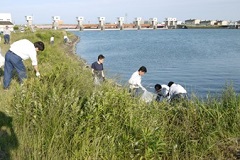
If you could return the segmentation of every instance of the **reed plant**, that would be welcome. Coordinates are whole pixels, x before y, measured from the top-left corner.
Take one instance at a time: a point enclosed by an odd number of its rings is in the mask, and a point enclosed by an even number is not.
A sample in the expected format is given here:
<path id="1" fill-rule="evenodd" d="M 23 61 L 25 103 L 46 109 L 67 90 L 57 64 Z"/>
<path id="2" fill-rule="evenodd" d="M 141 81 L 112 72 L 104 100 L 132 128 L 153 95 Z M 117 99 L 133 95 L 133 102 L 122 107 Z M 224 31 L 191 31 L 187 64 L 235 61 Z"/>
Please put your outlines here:
<path id="1" fill-rule="evenodd" d="M 39 54 L 39 66 L 41 73 L 41 78 L 35 78 L 31 66 L 31 62 L 27 63 L 28 73 L 29 78 L 25 81 L 23 86 L 20 87 L 17 83 L 13 83 L 9 92 L 5 93 L 1 90 L 0 96 L 6 98 L 1 100 L 5 105 L 0 107 L 1 111 L 12 117 L 13 121 L 13 129 L 16 134 L 18 146 L 10 150 L 11 159 L 177 159 L 234 159 L 239 152 L 240 132 L 240 97 L 236 93 L 231 85 L 224 86 L 221 98 L 212 96 L 204 101 L 197 98 L 176 103 L 158 102 L 146 103 L 137 98 L 132 98 L 129 94 L 127 89 L 116 85 L 108 81 L 100 86 L 94 86 L 90 71 L 82 61 L 78 61 L 76 56 L 70 56 L 72 50 L 72 46 L 64 45 L 61 39 L 65 31 L 38 31 L 35 33 L 29 33 L 25 35 L 15 35 L 17 39 L 26 37 L 32 40 L 43 40 L 47 45 L 46 50 Z M 52 46 L 48 45 L 51 34 L 55 35 L 55 44 Z M 71 38 L 76 38 L 72 34 Z"/>

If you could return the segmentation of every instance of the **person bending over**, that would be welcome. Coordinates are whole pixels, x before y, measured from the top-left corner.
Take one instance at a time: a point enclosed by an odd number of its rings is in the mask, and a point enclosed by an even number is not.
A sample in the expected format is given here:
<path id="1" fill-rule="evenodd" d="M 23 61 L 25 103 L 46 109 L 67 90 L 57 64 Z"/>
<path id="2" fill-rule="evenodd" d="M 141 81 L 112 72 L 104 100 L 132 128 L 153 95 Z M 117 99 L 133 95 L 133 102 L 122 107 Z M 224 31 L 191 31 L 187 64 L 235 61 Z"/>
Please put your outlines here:
<path id="1" fill-rule="evenodd" d="M 159 102 L 163 100 L 165 98 L 167 98 L 169 91 L 169 87 L 168 86 L 164 84 L 160 85 L 161 84 L 156 84 L 154 88 L 155 88 L 155 92 L 157 93 L 156 101 Z"/>
<path id="2" fill-rule="evenodd" d="M 32 64 L 36 73 L 36 76 L 39 77 L 40 75 L 38 68 L 37 56 L 37 52 L 39 51 L 43 51 L 44 49 L 44 43 L 40 41 L 33 43 L 26 39 L 22 39 L 13 43 L 10 47 L 5 56 L 4 73 L 4 80 L 3 78 L 4 89 L 8 89 L 12 78 L 12 73 L 14 69 L 15 69 L 18 75 L 20 83 L 22 83 L 25 78 L 27 78 L 26 71 L 26 69 L 23 63 L 24 62 L 22 61 L 30 58 L 32 62 Z"/>
<path id="3" fill-rule="evenodd" d="M 187 91 L 179 84 L 173 83 L 175 82 L 170 81 L 168 84 L 169 88 L 169 92 L 168 97 L 169 101 L 178 100 L 179 100 L 187 98 Z"/>
<path id="4" fill-rule="evenodd" d="M 141 79 L 144 74 L 147 73 L 147 68 L 144 66 L 142 66 L 138 69 L 140 70 L 135 71 L 132 75 L 128 82 L 129 82 L 129 91 L 133 97 L 137 96 L 138 90 L 140 88 L 144 91 L 148 91 L 142 86 L 141 81 Z"/>

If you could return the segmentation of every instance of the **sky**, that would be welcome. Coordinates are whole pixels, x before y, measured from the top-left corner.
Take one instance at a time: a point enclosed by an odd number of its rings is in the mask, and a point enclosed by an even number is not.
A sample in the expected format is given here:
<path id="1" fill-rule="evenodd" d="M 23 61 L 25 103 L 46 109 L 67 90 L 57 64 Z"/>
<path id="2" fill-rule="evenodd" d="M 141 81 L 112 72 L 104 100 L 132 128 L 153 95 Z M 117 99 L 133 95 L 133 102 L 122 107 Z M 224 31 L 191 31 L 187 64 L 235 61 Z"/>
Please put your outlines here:
<path id="1" fill-rule="evenodd" d="M 236 21 L 240 20 L 240 0 L 38 0 L 1 0 L 0 7 L 0 13 L 11 13 L 13 22 L 16 24 L 26 24 L 25 16 L 33 16 L 33 24 L 52 24 L 52 16 L 60 16 L 60 19 L 66 24 L 77 24 L 76 16 L 81 16 L 85 18 L 84 23 L 98 23 L 97 17 L 105 17 L 107 22 L 113 23 L 117 21 L 117 17 L 125 17 L 125 23 L 130 23 L 137 17 L 142 17 L 143 20 L 147 20 L 156 17 L 160 23 L 168 17 L 177 18 L 177 20 L 184 21 L 188 19 L 213 20 L 227 20 Z"/>

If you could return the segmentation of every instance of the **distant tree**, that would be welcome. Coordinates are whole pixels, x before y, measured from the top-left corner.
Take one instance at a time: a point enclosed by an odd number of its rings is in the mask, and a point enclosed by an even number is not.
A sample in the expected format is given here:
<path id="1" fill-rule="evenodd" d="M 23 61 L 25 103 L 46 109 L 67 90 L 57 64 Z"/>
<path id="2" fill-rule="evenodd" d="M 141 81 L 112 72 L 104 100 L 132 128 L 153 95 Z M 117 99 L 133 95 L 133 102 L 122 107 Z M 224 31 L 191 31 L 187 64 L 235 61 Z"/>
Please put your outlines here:
<path id="1" fill-rule="evenodd" d="M 14 31 L 19 30 L 19 26 L 14 26 L 13 29 L 16 30 Z"/>

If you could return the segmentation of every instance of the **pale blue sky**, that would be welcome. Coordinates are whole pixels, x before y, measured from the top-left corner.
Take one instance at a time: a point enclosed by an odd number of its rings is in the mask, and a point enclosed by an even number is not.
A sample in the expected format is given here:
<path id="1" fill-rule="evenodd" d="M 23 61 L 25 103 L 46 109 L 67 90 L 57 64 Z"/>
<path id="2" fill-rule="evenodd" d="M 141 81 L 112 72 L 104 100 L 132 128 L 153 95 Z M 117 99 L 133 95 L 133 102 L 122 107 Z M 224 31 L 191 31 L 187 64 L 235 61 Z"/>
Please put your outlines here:
<path id="1" fill-rule="evenodd" d="M 26 24 L 25 19 L 25 15 L 33 15 L 34 19 L 33 24 L 48 24 L 52 23 L 52 16 L 58 16 L 66 23 L 76 23 L 76 16 L 82 16 L 86 19 L 84 23 L 97 23 L 97 17 L 101 16 L 106 17 L 106 22 L 115 22 L 117 17 L 125 17 L 127 13 L 127 22 L 132 22 L 135 17 L 142 17 L 145 21 L 150 18 L 157 17 L 159 21 L 164 21 L 164 18 L 169 17 L 173 17 L 183 21 L 187 19 L 216 20 L 240 20 L 240 0 L 169 0 L 105 0 L 33 0 L 1 0 L 0 5 L 0 13 L 11 13 L 13 21 L 17 24 Z"/>

